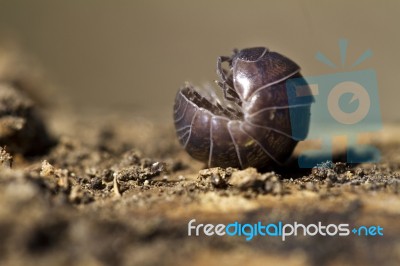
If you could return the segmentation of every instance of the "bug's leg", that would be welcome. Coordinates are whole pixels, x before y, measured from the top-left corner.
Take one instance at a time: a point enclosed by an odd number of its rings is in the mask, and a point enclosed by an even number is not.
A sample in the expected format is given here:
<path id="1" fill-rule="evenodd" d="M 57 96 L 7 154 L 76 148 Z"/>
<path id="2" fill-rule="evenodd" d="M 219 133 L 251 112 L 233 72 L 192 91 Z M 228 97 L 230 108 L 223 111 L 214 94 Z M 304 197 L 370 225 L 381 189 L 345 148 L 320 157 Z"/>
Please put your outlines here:
<path id="1" fill-rule="evenodd" d="M 218 85 L 219 86 L 221 87 L 223 91 L 224 97 L 227 100 L 232 101 L 238 104 L 241 104 L 241 101 L 238 95 L 235 90 L 230 87 L 226 82 L 215 81 Z"/>
<path id="2" fill-rule="evenodd" d="M 221 82 L 216 80 L 215 82 L 216 82 L 218 86 L 222 88 L 224 97 L 226 99 L 231 101 L 235 100 L 232 98 L 234 97 L 229 94 L 228 95 L 228 90 L 232 90 L 225 82 Z"/>
<path id="3" fill-rule="evenodd" d="M 232 101 L 240 105 L 241 101 L 239 96 L 235 90 L 232 88 L 234 87 L 233 82 L 232 73 L 227 71 L 227 70 L 222 67 L 222 64 L 226 62 L 228 63 L 230 68 L 232 67 L 232 61 L 234 57 L 239 51 L 236 49 L 233 50 L 233 55 L 229 57 L 230 56 L 222 56 L 218 57 L 217 62 L 217 73 L 221 81 L 215 81 L 222 89 L 223 90 L 224 98 L 227 100 Z"/>
<path id="4" fill-rule="evenodd" d="M 220 78 L 222 81 L 226 81 L 227 79 L 227 72 L 222 67 L 222 63 L 226 62 L 230 62 L 231 61 L 231 57 L 223 56 L 219 56 L 217 60 L 217 73 Z"/>

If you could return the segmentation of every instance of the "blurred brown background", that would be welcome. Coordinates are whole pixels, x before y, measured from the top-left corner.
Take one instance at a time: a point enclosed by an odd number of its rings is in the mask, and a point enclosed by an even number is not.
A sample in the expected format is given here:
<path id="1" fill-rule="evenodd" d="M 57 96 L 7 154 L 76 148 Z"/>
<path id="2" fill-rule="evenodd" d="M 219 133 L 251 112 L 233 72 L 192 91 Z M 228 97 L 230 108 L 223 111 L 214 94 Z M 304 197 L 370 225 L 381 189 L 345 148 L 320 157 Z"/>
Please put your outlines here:
<path id="1" fill-rule="evenodd" d="M 129 111 L 153 117 L 171 119 L 172 107 L 176 90 L 187 80 L 199 85 L 216 80 L 215 70 L 216 56 L 229 55 L 232 49 L 256 46 L 266 46 L 273 50 L 283 53 L 301 65 L 304 75 L 317 75 L 345 71 L 373 68 L 377 71 L 381 106 L 384 121 L 400 121 L 397 102 L 400 95 L 398 86 L 400 55 L 399 51 L 400 43 L 400 1 L 350 1 L 346 0 L 332 1 L 210 1 L 122 1 L 90 0 L 86 1 L 20 0 L 0 1 L 0 41 L 12 39 L 41 63 L 47 74 L 57 86 L 57 94 L 68 99 L 77 108 L 111 108 L 118 111 Z M 315 60 L 315 53 L 319 50 L 340 66 L 338 42 L 341 37 L 349 40 L 347 66 L 334 70 Z M 373 50 L 373 56 L 355 68 L 348 67 L 367 49 Z"/>

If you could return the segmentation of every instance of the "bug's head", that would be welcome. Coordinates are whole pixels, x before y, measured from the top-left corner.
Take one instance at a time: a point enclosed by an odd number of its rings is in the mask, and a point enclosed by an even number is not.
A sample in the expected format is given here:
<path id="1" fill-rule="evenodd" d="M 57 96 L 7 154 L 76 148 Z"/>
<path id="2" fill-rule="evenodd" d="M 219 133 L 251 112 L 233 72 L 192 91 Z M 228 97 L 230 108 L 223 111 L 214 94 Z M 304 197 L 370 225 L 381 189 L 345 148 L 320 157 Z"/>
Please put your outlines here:
<path id="1" fill-rule="evenodd" d="M 253 48 L 249 48 L 243 49 L 237 52 L 234 56 L 234 60 L 240 59 L 240 60 L 253 62 L 258 60 L 263 57 L 266 52 L 268 52 L 268 49 L 264 47 L 255 47 Z"/>
<path id="2" fill-rule="evenodd" d="M 300 71 L 300 67 L 294 62 L 288 58 L 276 52 L 272 52 L 268 49 L 264 47 L 256 47 L 252 48 L 247 48 L 239 51 L 232 57 L 232 71 L 233 87 L 243 102 L 251 101 L 250 99 L 254 93 L 262 88 L 268 87 L 279 82 L 283 82 Z"/>

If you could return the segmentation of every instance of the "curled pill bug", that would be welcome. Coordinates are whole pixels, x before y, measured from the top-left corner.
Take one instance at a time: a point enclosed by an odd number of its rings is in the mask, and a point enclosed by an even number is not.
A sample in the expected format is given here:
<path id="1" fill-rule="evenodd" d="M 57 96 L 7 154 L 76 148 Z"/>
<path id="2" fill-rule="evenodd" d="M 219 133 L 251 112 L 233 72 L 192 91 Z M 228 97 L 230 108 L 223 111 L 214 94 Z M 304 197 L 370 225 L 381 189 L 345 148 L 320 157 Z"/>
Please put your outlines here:
<path id="1" fill-rule="evenodd" d="M 243 169 L 249 167 L 254 167 L 260 169 L 270 169 L 283 164 L 290 156 L 299 140 L 304 139 L 307 134 L 310 120 L 310 107 L 313 100 L 297 105 L 291 105 L 286 84 L 289 79 L 302 79 L 299 66 L 287 57 L 263 47 L 256 47 L 239 50 L 235 50 L 232 56 L 220 56 L 217 61 L 217 72 L 219 79 L 216 83 L 222 88 L 223 96 L 221 100 L 212 88 L 197 89 L 187 82 L 177 93 L 174 106 L 174 120 L 176 131 L 179 141 L 187 152 L 194 158 L 204 162 L 209 167 L 234 167 Z M 291 114 L 296 116 L 296 128 L 301 128 L 303 132 L 301 138 L 291 132 L 294 121 L 291 121 Z M 302 91 L 311 95 L 311 91 L 305 82 Z"/>

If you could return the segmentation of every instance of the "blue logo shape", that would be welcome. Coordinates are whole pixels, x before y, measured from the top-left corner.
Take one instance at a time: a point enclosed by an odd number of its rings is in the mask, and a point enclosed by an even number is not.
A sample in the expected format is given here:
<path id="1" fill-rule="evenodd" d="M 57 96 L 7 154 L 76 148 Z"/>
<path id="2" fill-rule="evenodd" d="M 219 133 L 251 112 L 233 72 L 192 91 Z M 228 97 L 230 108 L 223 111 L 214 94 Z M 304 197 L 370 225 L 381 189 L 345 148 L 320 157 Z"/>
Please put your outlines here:
<path id="1" fill-rule="evenodd" d="M 324 75 L 290 79 L 286 83 L 291 120 L 292 136 L 296 139 L 319 139 L 321 143 L 321 149 L 303 153 L 299 158 L 299 167 L 304 168 L 310 168 L 322 162 L 332 159 L 332 137 L 343 135 L 347 137 L 347 163 L 360 163 L 370 161 L 378 161 L 381 153 L 375 147 L 357 144 L 357 137 L 360 133 L 377 131 L 382 128 L 381 116 L 379 102 L 377 81 L 375 71 L 371 69 L 366 70 L 343 72 Z M 297 114 L 299 106 L 308 104 L 314 99 L 315 101 L 311 106 L 311 113 L 309 133 L 307 138 L 307 131 Z M 340 40 L 339 45 L 341 52 L 341 64 L 345 64 L 347 44 L 347 40 Z M 333 68 L 337 66 L 319 51 L 315 58 Z M 369 50 L 360 56 L 353 65 L 357 65 L 373 54 Z M 305 91 L 311 92 L 311 96 L 300 92 Z"/>

